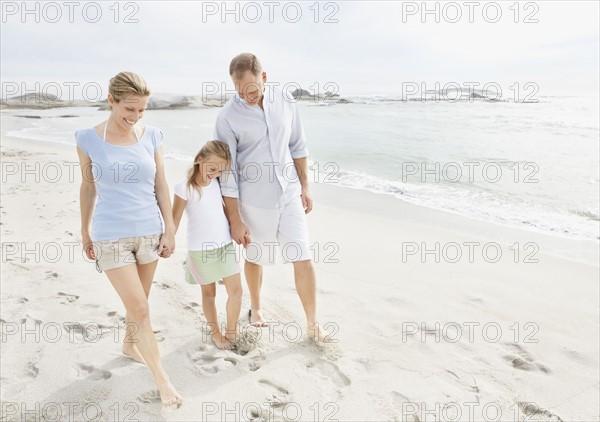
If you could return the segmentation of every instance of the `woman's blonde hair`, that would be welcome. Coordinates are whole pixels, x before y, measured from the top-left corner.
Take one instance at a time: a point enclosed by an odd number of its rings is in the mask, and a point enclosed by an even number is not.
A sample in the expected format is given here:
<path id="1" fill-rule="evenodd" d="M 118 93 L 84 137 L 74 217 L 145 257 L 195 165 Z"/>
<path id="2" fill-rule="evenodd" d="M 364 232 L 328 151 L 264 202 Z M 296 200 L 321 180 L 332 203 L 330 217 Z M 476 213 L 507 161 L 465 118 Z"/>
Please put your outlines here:
<path id="1" fill-rule="evenodd" d="M 216 140 L 211 140 L 206 143 L 195 156 L 193 166 L 188 170 L 186 186 L 188 190 L 194 189 L 201 193 L 201 187 L 197 180 L 197 176 L 200 171 L 200 165 L 199 160 L 204 160 L 212 156 L 215 156 L 226 161 L 226 171 L 231 167 L 231 154 L 228 145 L 224 142 Z"/>
<path id="2" fill-rule="evenodd" d="M 109 84 L 109 92 L 117 103 L 126 97 L 131 94 L 136 94 L 142 96 L 147 96 L 152 95 L 145 80 L 137 74 L 132 72 L 123 71 L 111 78 Z"/>

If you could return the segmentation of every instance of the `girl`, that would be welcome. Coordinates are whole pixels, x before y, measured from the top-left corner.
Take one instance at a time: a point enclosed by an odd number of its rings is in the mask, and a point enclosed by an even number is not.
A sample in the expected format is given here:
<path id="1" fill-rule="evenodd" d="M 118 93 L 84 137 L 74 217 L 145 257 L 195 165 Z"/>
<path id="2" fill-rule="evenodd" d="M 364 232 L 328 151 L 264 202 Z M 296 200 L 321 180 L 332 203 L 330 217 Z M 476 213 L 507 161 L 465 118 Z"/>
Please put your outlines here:
<path id="1" fill-rule="evenodd" d="M 94 127 L 75 132 L 82 178 L 80 191 L 81 231 L 84 250 L 89 259 L 95 260 L 98 271 L 104 271 L 126 308 L 126 333 L 122 353 L 140 362 L 147 364 L 157 384 L 163 406 L 178 406 L 183 402 L 162 366 L 156 340 L 149 318 L 148 298 L 159 257 L 168 258 L 175 248 L 175 230 L 172 218 L 170 197 L 163 167 L 162 148 L 163 134 L 158 128 L 138 125 L 146 109 L 150 94 L 145 80 L 133 72 L 121 72 L 110 80 L 108 98 L 110 114 L 107 120 Z"/>
<path id="2" fill-rule="evenodd" d="M 193 284 L 197 283 L 201 286 L 203 311 L 215 345 L 221 349 L 234 349 L 238 334 L 237 326 L 241 305 L 242 292 L 239 266 L 236 259 L 235 248 L 231 237 L 229 224 L 224 212 L 220 186 L 218 179 L 223 170 L 230 168 L 231 156 L 227 144 L 219 141 L 209 141 L 203 146 L 194 159 L 194 163 L 188 172 L 187 177 L 176 185 L 174 191 L 173 220 L 177 231 L 184 209 L 188 218 L 187 237 L 186 281 Z M 222 279 L 229 297 L 226 304 L 227 317 L 226 331 L 224 335 L 219 327 L 215 303 L 216 287 L 215 282 Z"/>

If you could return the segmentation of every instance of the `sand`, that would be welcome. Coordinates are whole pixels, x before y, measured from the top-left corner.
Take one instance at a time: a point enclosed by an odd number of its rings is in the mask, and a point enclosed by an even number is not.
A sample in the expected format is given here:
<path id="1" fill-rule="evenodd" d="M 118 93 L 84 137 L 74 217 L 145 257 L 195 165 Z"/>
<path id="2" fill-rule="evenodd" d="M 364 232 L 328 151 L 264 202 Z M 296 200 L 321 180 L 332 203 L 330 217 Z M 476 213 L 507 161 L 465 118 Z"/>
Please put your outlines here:
<path id="1" fill-rule="evenodd" d="M 184 281 L 185 221 L 177 234 L 178 247 L 172 258 L 160 260 L 150 298 L 151 318 L 166 370 L 186 402 L 178 411 L 162 411 L 148 368 L 122 356 L 124 307 L 105 276 L 81 255 L 79 207 L 79 172 L 75 147 L 2 136 L 1 142 L 2 164 L 1 217 L 2 226 L 1 315 L 2 332 L 1 377 L 2 421 L 41 420 L 238 421 L 242 420 L 363 421 L 523 421 L 599 421 L 599 271 L 597 242 L 578 241 L 507 228 L 409 204 L 392 197 L 322 184 L 312 185 L 316 209 L 308 216 L 318 282 L 319 320 L 337 343 L 321 346 L 306 338 L 302 310 L 294 288 L 292 266 L 286 265 L 265 268 L 264 313 L 273 325 L 261 330 L 259 345 L 248 352 L 218 350 L 204 332 L 200 289 Z M 179 162 L 166 160 L 170 190 L 186 169 Z M 242 330 L 252 332 L 247 325 L 248 293 L 244 282 Z M 221 320 L 224 316 L 225 288 L 218 285 L 217 300 Z M 422 255 L 423 248 L 433 249 L 438 242 L 440 252 Z M 3 131 L 9 130 L 10 119 L 3 117 Z M 503 256 L 492 263 L 499 247 Z M 472 244 L 472 260 L 467 255 Z"/>

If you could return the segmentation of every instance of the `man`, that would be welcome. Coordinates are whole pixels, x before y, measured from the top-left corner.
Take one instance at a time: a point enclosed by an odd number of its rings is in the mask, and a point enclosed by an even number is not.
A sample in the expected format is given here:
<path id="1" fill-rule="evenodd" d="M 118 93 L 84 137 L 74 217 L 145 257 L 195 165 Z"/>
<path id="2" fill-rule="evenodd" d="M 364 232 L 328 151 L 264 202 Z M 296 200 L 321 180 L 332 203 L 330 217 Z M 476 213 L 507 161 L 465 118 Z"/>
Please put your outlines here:
<path id="1" fill-rule="evenodd" d="M 285 261 L 293 263 L 296 288 L 306 315 L 309 336 L 319 342 L 328 342 L 327 337 L 316 321 L 316 280 L 310 252 L 306 216 L 312 209 L 313 203 L 308 182 L 306 140 L 294 99 L 288 94 L 270 87 L 264 88 L 267 77 L 257 57 L 246 52 L 233 58 L 229 71 L 237 94 L 228 101 L 218 115 L 215 130 L 215 139 L 228 143 L 232 157 L 232 175 L 223 178 L 221 188 L 233 240 L 246 248 L 245 274 L 251 298 L 250 322 L 256 326 L 266 326 L 261 307 L 262 266 L 275 264 L 275 251 L 279 248 Z"/>

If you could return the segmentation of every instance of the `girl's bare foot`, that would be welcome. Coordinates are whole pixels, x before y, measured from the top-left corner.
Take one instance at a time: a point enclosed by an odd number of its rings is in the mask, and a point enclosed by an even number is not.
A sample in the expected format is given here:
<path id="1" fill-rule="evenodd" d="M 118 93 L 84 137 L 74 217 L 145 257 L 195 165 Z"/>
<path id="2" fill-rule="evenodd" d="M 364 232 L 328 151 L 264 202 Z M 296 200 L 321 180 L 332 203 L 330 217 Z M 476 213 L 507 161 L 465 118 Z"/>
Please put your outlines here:
<path id="1" fill-rule="evenodd" d="M 128 357 L 135 360 L 136 361 L 143 364 L 147 364 L 139 351 L 137 347 L 134 343 L 129 342 L 123 344 L 122 353 Z"/>
<path id="2" fill-rule="evenodd" d="M 238 339 L 238 333 L 236 332 L 228 332 L 225 334 L 225 338 L 233 345 L 233 348 L 235 348 L 236 343 Z"/>
<path id="3" fill-rule="evenodd" d="M 163 407 L 172 407 L 179 408 L 183 402 L 182 398 L 171 383 L 169 379 L 156 383 L 159 390 Z"/>
<path id="4" fill-rule="evenodd" d="M 234 346 L 225 335 L 224 337 L 221 332 L 217 332 L 211 335 L 214 343 L 217 348 L 226 350 L 230 350 L 234 349 Z"/>

